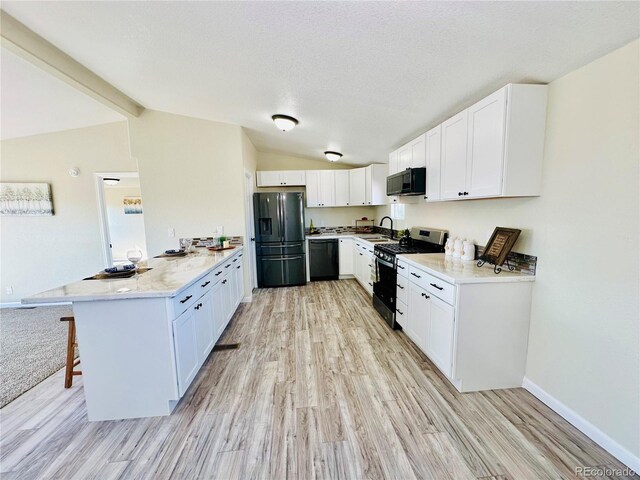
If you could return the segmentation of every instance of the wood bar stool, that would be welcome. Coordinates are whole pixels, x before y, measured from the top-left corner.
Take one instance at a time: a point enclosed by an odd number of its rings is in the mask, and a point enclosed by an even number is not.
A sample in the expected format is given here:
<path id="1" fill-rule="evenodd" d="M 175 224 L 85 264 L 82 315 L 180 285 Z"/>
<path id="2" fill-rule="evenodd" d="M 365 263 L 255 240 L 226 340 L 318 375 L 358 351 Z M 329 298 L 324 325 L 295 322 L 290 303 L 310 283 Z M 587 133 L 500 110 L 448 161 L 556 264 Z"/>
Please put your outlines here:
<path id="1" fill-rule="evenodd" d="M 61 317 L 59 321 L 69 322 L 67 348 L 64 388 L 70 388 L 72 385 L 74 375 L 82 375 L 81 370 L 74 370 L 74 367 L 80 363 L 80 358 L 74 360 L 75 350 L 77 347 L 76 336 L 75 319 L 72 315 L 67 317 Z"/>

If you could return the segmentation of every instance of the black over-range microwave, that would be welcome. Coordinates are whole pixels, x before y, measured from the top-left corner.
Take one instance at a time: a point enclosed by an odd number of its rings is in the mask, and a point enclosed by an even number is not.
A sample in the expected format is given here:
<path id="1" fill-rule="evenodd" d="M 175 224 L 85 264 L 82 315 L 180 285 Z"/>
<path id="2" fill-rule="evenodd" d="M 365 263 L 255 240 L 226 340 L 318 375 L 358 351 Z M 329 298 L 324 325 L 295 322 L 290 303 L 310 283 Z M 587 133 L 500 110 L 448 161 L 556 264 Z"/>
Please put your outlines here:
<path id="1" fill-rule="evenodd" d="M 424 195 L 426 191 L 426 170 L 425 166 L 420 168 L 408 168 L 405 170 L 387 177 L 387 196 L 402 195 Z"/>

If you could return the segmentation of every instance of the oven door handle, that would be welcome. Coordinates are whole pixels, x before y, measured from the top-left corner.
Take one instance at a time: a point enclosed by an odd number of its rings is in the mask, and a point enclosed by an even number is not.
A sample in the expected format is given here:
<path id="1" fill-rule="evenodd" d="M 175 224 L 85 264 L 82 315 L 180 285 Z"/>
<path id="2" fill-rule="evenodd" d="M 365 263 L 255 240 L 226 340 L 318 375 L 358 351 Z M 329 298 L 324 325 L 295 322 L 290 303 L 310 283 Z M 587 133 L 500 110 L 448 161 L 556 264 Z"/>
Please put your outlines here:
<path id="1" fill-rule="evenodd" d="M 391 263 L 381 259 L 378 257 L 376 257 L 376 262 L 386 266 L 390 268 L 395 269 L 395 266 Z"/>

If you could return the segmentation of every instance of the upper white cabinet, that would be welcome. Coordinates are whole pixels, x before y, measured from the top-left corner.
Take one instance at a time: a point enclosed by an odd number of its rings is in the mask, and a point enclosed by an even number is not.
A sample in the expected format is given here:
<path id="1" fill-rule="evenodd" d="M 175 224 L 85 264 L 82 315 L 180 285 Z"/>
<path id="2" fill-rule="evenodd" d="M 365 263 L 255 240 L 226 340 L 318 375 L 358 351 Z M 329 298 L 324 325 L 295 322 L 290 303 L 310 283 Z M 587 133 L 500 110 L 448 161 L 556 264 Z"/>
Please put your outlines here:
<path id="1" fill-rule="evenodd" d="M 350 206 L 350 170 L 334 170 L 335 186 L 335 206 Z"/>
<path id="2" fill-rule="evenodd" d="M 383 164 L 373 164 L 365 167 L 365 200 L 367 205 L 382 205 L 387 204 L 386 187 L 386 182 L 388 171 L 387 166 Z"/>
<path id="3" fill-rule="evenodd" d="M 258 187 L 299 186 L 304 186 L 306 178 L 304 170 L 293 170 L 289 171 L 258 171 L 256 178 Z"/>
<path id="4" fill-rule="evenodd" d="M 335 206 L 336 193 L 335 188 L 335 176 L 333 170 L 315 170 L 306 172 L 307 195 L 306 193 L 307 207 L 316 207 Z"/>
<path id="5" fill-rule="evenodd" d="M 425 152 L 426 154 L 425 163 L 427 175 L 426 176 L 426 189 L 425 200 L 428 202 L 437 201 L 441 199 L 440 190 L 441 174 L 440 170 L 441 158 L 441 133 L 442 129 L 440 125 L 425 133 L 425 139 L 426 145 Z"/>
<path id="6" fill-rule="evenodd" d="M 442 126 L 441 179 L 441 198 L 444 200 L 462 197 L 466 187 L 467 151 L 467 134 L 468 112 L 466 110 L 444 122 Z"/>
<path id="7" fill-rule="evenodd" d="M 366 181 L 366 169 L 364 168 L 350 169 L 349 192 L 349 202 L 351 206 L 359 206 L 366 205 L 366 189 L 365 185 Z"/>
<path id="8" fill-rule="evenodd" d="M 392 153 L 389 158 L 389 175 L 405 168 L 427 166 L 427 184 L 426 201 L 455 200 L 478 198 L 519 196 L 535 196 L 540 194 L 542 156 L 543 152 L 547 96 L 547 86 L 509 84 Z"/>

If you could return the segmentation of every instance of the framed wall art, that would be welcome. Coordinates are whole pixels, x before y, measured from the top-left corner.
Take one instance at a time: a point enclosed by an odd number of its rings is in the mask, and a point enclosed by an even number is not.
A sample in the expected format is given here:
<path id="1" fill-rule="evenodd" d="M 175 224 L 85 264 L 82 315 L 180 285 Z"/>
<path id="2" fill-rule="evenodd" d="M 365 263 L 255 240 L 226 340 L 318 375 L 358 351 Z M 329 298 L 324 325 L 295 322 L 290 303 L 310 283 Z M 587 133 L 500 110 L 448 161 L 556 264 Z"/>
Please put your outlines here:
<path id="1" fill-rule="evenodd" d="M 143 214 L 142 205 L 142 201 L 141 197 L 128 196 L 123 198 L 124 212 L 126 214 Z"/>
<path id="2" fill-rule="evenodd" d="M 0 183 L 0 216 L 49 216 L 53 215 L 53 208 L 50 184 L 46 183 Z"/>

